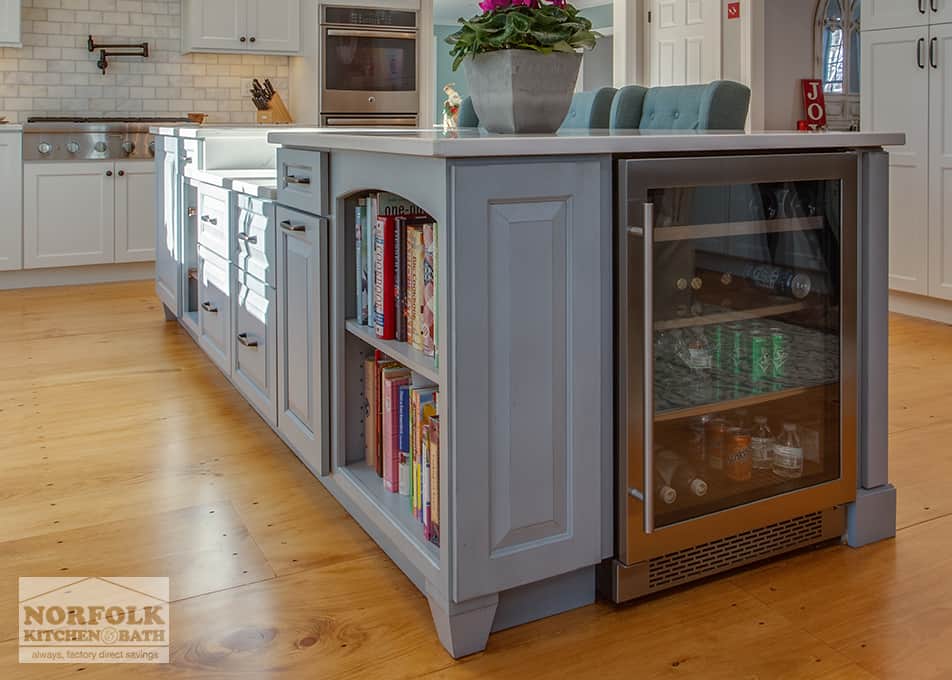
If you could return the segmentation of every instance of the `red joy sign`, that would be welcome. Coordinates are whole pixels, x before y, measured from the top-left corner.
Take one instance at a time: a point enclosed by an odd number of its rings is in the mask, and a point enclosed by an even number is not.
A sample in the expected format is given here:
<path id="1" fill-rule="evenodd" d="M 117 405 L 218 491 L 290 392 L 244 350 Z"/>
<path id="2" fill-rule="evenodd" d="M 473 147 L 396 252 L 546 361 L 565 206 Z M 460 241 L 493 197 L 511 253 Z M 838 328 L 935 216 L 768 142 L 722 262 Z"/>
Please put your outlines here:
<path id="1" fill-rule="evenodd" d="M 739 19 L 741 11 L 740 2 L 729 2 L 727 6 L 727 19 Z"/>
<path id="2" fill-rule="evenodd" d="M 806 119 L 811 129 L 824 128 L 827 124 L 827 117 L 825 105 L 825 98 L 822 81 L 817 79 L 804 79 L 802 81 L 804 96 L 804 106 Z"/>

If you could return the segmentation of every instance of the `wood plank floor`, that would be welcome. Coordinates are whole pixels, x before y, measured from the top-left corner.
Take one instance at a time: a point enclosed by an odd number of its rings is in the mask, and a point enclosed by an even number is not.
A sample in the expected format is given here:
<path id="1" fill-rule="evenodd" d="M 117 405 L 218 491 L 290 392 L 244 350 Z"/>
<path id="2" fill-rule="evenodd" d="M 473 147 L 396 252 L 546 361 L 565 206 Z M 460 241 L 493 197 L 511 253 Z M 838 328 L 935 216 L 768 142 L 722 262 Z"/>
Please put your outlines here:
<path id="1" fill-rule="evenodd" d="M 492 636 L 487 652 L 454 663 L 437 642 L 425 600 L 252 411 L 177 325 L 166 323 L 149 283 L 137 283 L 0 293 L 0 636 L 0 678 L 52 679 L 70 677 L 141 678 L 361 678 L 612 677 L 728 679 L 777 678 L 831 680 L 952 678 L 952 347 L 952 327 L 900 317 L 891 319 L 890 413 L 891 477 L 900 490 L 898 539 L 859 550 L 835 545 L 773 562 L 649 600 L 620 607 L 601 603 Z M 21 666 L 16 663 L 17 576 L 170 575 L 174 594 L 171 666 Z"/>

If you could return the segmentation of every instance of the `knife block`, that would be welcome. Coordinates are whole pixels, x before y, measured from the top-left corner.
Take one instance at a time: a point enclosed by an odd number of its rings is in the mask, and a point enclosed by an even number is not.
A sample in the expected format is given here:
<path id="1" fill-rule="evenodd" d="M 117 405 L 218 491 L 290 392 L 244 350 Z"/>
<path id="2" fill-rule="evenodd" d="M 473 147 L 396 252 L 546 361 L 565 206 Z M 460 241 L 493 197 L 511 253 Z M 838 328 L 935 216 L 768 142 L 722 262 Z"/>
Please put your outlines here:
<path id="1" fill-rule="evenodd" d="M 294 122 L 279 93 L 275 93 L 270 102 L 268 110 L 259 110 L 257 113 L 257 123 L 266 125 L 271 124 L 289 124 Z"/>

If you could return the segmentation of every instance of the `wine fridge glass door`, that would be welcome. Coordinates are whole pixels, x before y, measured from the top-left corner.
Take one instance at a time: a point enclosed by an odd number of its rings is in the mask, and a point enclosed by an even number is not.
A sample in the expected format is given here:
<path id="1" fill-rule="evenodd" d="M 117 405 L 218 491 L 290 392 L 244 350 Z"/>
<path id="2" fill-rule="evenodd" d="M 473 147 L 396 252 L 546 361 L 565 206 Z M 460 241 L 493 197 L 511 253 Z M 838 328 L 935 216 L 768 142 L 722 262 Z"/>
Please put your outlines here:
<path id="1" fill-rule="evenodd" d="M 855 417 L 855 157 L 840 153 L 852 162 L 832 164 L 791 157 L 788 164 L 773 158 L 703 159 L 646 163 L 643 183 L 629 181 L 628 209 L 637 211 L 643 226 L 628 231 L 627 447 L 631 486 L 628 502 L 644 519 L 638 530 L 652 536 L 688 527 L 692 532 L 723 513 L 748 513 L 753 524 L 763 503 L 780 502 L 805 490 L 829 488 L 831 506 L 848 491 L 847 466 L 855 466 Z M 681 168 L 667 182 L 659 169 L 673 165 Z M 632 302 L 642 285 L 644 300 Z M 708 525 L 716 535 L 716 521 Z"/>

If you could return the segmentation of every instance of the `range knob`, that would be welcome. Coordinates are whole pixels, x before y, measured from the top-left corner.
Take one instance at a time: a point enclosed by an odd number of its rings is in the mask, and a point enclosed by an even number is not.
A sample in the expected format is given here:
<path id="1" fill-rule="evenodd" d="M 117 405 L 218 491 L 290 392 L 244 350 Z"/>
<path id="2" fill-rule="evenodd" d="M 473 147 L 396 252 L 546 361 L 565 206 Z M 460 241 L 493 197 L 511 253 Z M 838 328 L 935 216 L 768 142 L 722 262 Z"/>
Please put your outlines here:
<path id="1" fill-rule="evenodd" d="M 134 142 L 130 141 L 124 141 L 121 146 L 123 152 L 127 155 L 131 155 L 134 151 L 136 147 L 135 146 Z"/>
<path id="2" fill-rule="evenodd" d="M 101 153 L 105 153 L 108 149 L 107 143 L 103 141 L 95 142 L 94 148 L 96 152 Z"/>
<path id="3" fill-rule="evenodd" d="M 53 148 L 51 144 L 47 142 L 41 142 L 37 148 L 41 155 L 48 155 L 52 152 Z"/>
<path id="4" fill-rule="evenodd" d="M 80 150 L 80 143 L 73 141 L 69 141 L 66 147 L 67 151 L 71 154 L 77 154 Z"/>

